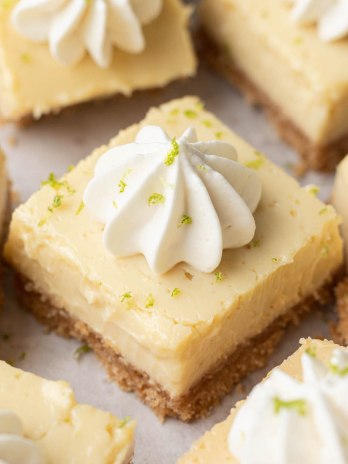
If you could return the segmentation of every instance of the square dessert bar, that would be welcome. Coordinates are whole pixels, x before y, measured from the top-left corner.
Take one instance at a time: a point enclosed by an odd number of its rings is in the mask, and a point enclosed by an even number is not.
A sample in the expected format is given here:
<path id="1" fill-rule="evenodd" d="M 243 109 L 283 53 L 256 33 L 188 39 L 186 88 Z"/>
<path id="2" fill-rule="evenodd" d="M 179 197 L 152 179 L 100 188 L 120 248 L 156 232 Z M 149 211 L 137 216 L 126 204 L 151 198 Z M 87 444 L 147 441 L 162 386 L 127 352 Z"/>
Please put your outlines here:
<path id="1" fill-rule="evenodd" d="M 106 367 L 109 375 L 125 389 L 134 391 L 160 416 L 174 416 L 187 420 L 203 416 L 249 372 L 262 366 L 277 344 L 286 326 L 297 322 L 299 317 L 318 303 L 327 301 L 336 275 L 342 264 L 342 241 L 339 234 L 339 219 L 333 208 L 320 202 L 310 189 L 301 188 L 297 182 L 234 134 L 212 114 L 204 110 L 201 102 L 195 97 L 185 97 L 150 110 L 144 121 L 119 133 L 109 144 L 98 149 L 59 181 L 52 175 L 42 188 L 14 213 L 5 252 L 6 259 L 18 273 L 19 290 L 22 301 L 44 324 L 63 335 L 77 337 L 92 347 Z M 212 273 L 198 271 L 183 262 L 161 276 L 153 273 L 142 255 L 118 259 L 107 251 L 102 240 L 104 225 L 93 219 L 81 201 L 87 185 L 92 179 L 96 163 L 107 150 L 113 147 L 133 142 L 139 130 L 146 125 L 159 125 L 172 137 L 178 137 L 189 127 L 196 129 L 198 140 L 205 142 L 216 139 L 232 144 L 238 153 L 239 162 L 254 170 L 261 181 L 263 191 L 261 201 L 255 213 L 256 235 L 246 247 L 224 251 L 219 267 Z M 57 203 L 57 185 L 63 198 Z"/>
<path id="2" fill-rule="evenodd" d="M 14 28 L 12 14 L 19 1 L 0 1 L 0 115 L 2 119 L 16 121 L 28 117 L 38 118 L 44 114 L 56 112 L 62 108 L 90 100 L 118 94 L 130 95 L 137 90 L 163 87 L 171 81 L 192 76 L 196 69 L 196 61 L 188 28 L 190 8 L 182 4 L 180 0 L 164 0 L 160 15 L 143 27 L 145 43 L 145 49 L 140 53 L 130 53 L 113 46 L 113 56 L 111 64 L 107 67 L 98 66 L 88 53 L 80 60 L 72 65 L 63 64 L 53 57 L 47 43 L 32 41 L 17 32 Z M 39 12 L 29 14 L 24 31 L 31 26 L 31 22 L 45 15 L 39 10 L 41 2 L 37 2 L 36 8 Z M 123 2 L 122 10 L 129 2 Z"/>
<path id="3" fill-rule="evenodd" d="M 346 59 L 348 51 L 348 37 L 332 42 L 324 42 L 319 38 L 316 24 L 307 25 L 297 24 L 291 18 L 291 2 L 272 0 L 202 0 L 199 10 L 203 32 L 202 51 L 212 65 L 221 72 L 246 95 L 247 99 L 262 106 L 284 140 L 291 144 L 301 155 L 306 166 L 314 169 L 325 170 L 333 169 L 338 162 L 348 151 L 348 67 Z"/>
<path id="4" fill-rule="evenodd" d="M 216 425 L 196 442 L 192 446 L 191 450 L 180 459 L 177 464 L 210 464 L 214 462 L 221 464 L 239 464 L 240 460 L 233 456 L 229 449 L 228 442 L 228 438 L 231 428 L 240 409 L 246 401 L 241 401 L 231 410 L 230 414 L 226 420 Z M 313 354 L 320 361 L 328 365 L 332 354 L 335 349 L 340 347 L 332 342 L 308 339 L 302 342 L 302 346 L 279 366 L 282 371 L 297 380 L 302 380 L 301 357 L 306 351 Z"/>
<path id="5" fill-rule="evenodd" d="M 133 455 L 134 445 L 135 422 L 127 418 L 119 419 L 109 413 L 102 411 L 90 406 L 77 403 L 73 391 L 67 383 L 62 381 L 50 381 L 32 374 L 13 367 L 0 360 L 0 418 L 1 458 L 11 451 L 11 441 L 17 439 L 16 448 L 20 451 L 22 437 L 31 441 L 31 448 L 36 447 L 33 451 L 41 454 L 42 460 L 16 460 L 8 462 L 40 462 L 54 464 L 130 464 Z M 13 424 L 19 421 L 20 426 L 14 430 Z"/>

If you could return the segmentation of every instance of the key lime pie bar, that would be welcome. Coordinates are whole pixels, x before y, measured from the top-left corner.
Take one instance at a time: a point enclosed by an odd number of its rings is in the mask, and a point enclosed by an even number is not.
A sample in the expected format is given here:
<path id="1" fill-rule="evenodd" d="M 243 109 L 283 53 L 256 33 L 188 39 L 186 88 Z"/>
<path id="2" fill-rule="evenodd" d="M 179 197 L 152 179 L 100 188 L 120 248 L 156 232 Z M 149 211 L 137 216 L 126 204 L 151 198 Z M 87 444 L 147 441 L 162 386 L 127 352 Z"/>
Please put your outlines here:
<path id="1" fill-rule="evenodd" d="M 340 164 L 337 169 L 332 200 L 335 207 L 343 220 L 341 227 L 342 233 L 344 239 L 345 247 L 346 271 L 348 271 L 348 155 Z M 337 328 L 337 334 L 340 341 L 345 344 L 348 344 L 348 276 L 338 285 L 336 292 L 337 296 L 337 309 L 339 318 L 339 322 Z"/>
<path id="2" fill-rule="evenodd" d="M 346 438 L 348 419 L 347 397 L 348 387 L 348 350 L 328 341 L 311 340 L 302 341 L 302 346 L 278 367 L 271 371 L 266 380 L 256 386 L 246 400 L 239 402 L 225 421 L 215 426 L 193 445 L 192 450 L 179 460 L 177 464 L 277 464 L 281 463 L 296 464 L 303 462 L 307 464 L 328 463 L 343 464 L 347 463 L 348 447 Z"/>
<path id="3" fill-rule="evenodd" d="M 173 80 L 191 76 L 195 73 L 196 63 L 188 28 L 188 20 L 190 9 L 182 4 L 181 0 L 126 0 L 122 1 L 104 0 L 87 1 L 83 0 L 1 0 L 0 5 L 0 116 L 6 120 L 20 120 L 31 115 L 36 118 L 59 109 L 85 101 L 117 94 L 131 95 L 135 90 L 163 87 Z"/>
<path id="4" fill-rule="evenodd" d="M 151 110 L 142 122 L 123 131 L 107 145 L 100 148 L 59 181 L 52 173 L 40 191 L 14 213 L 5 255 L 18 274 L 21 300 L 45 324 L 61 334 L 79 338 L 94 348 L 110 374 L 123 388 L 134 391 L 161 416 L 173 415 L 185 420 L 204 415 L 249 372 L 263 365 L 289 323 L 297 322 L 299 316 L 326 299 L 336 273 L 342 265 L 342 243 L 339 233 L 339 220 L 333 208 L 322 204 L 309 189 L 303 189 L 291 178 L 239 138 L 211 114 L 205 111 L 197 98 L 185 97 Z"/>
<path id="5" fill-rule="evenodd" d="M 75 396 L 69 385 L 61 381 L 50 381 L 20 370 L 0 361 L 0 462 L 12 464 L 129 464 L 133 455 L 135 423 L 127 418 L 121 420 L 108 413 L 89 406 L 76 403 Z"/>
<path id="6" fill-rule="evenodd" d="M 346 58 L 348 53 L 348 3 L 344 0 L 288 0 L 202 0 L 199 11 L 205 37 L 203 51 L 209 61 L 222 72 L 253 102 L 262 105 L 282 136 L 301 154 L 306 165 L 312 168 L 324 170 L 333 168 L 348 151 L 348 66 Z"/>
<path id="7" fill-rule="evenodd" d="M 2 247 L 5 236 L 5 226 L 7 222 L 7 219 L 9 208 L 8 179 L 7 174 L 6 163 L 5 158 L 3 154 L 0 149 L 0 250 Z M 3 301 L 2 283 L 3 277 L 2 265 L 0 260 L 0 308 L 1 308 Z"/>

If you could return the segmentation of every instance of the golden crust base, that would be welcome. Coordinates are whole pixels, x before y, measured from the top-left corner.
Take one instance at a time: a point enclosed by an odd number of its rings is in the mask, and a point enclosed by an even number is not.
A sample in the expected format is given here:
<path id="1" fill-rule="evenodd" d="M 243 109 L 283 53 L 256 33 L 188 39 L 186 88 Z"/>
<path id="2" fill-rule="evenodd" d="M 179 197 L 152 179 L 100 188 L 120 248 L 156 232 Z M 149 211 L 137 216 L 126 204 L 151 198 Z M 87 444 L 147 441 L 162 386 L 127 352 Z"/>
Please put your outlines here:
<path id="1" fill-rule="evenodd" d="M 348 151 L 348 134 L 326 145 L 319 145 L 314 143 L 284 114 L 280 108 L 239 69 L 234 66 L 232 61 L 209 37 L 201 29 L 198 34 L 198 41 L 201 54 L 206 62 L 215 69 L 240 90 L 247 100 L 254 105 L 261 106 L 283 140 L 293 147 L 301 156 L 305 169 L 312 169 L 326 172 L 334 170 L 337 165 Z"/>
<path id="2" fill-rule="evenodd" d="M 339 319 L 336 327 L 335 328 L 335 336 L 339 344 L 344 345 L 348 345 L 348 276 L 343 280 L 342 280 L 336 288 L 337 308 L 338 317 Z"/>
<path id="3" fill-rule="evenodd" d="M 34 315 L 41 322 L 50 329 L 65 337 L 73 337 L 82 341 L 92 348 L 105 367 L 110 378 L 118 383 L 123 390 L 133 391 L 162 419 L 168 416 L 175 417 L 183 421 L 189 421 L 207 416 L 213 407 L 220 403 L 223 397 L 232 391 L 246 375 L 264 366 L 280 340 L 287 326 L 298 324 L 301 317 L 321 304 L 331 301 L 333 297 L 332 289 L 336 280 L 334 277 L 314 295 L 306 299 L 291 309 L 284 315 L 275 320 L 263 333 L 251 339 L 232 353 L 227 355 L 186 394 L 179 397 L 173 398 L 156 383 L 150 379 L 146 373 L 138 370 L 131 365 L 118 353 L 104 341 L 102 337 L 83 322 L 69 315 L 65 309 L 58 308 L 51 304 L 48 296 L 39 294 L 34 291 L 32 283 L 23 277 L 18 276 L 18 292 L 20 300 Z"/>

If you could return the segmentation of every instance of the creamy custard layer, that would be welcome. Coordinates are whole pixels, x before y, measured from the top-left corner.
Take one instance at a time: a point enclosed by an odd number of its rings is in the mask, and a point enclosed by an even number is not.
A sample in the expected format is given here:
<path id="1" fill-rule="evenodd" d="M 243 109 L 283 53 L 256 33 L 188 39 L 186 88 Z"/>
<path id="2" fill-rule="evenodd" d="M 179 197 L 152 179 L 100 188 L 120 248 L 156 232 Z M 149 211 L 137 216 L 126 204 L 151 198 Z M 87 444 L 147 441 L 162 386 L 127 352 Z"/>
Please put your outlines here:
<path id="1" fill-rule="evenodd" d="M 346 59 L 348 52 L 348 39 L 333 43 L 324 43 L 318 39 L 316 27 L 305 27 L 294 24 L 290 18 L 289 3 L 275 0 L 202 0 L 200 9 L 201 20 L 209 35 L 222 47 L 231 63 L 246 74 L 251 81 L 271 99 L 288 118 L 313 142 L 324 145 L 339 138 L 348 133 L 348 64 Z"/>
<path id="2" fill-rule="evenodd" d="M 132 91 L 164 86 L 173 80 L 190 76 L 195 73 L 196 62 L 188 29 L 188 20 L 190 9 L 182 4 L 180 0 L 164 0 L 164 6 L 161 15 L 144 29 L 146 48 L 142 54 L 128 54 L 115 49 L 113 64 L 107 69 L 101 69 L 87 56 L 79 63 L 72 67 L 62 65 L 53 59 L 49 53 L 47 44 L 35 44 L 19 36 L 12 28 L 10 22 L 10 15 L 16 1 L 1 0 L 0 5 L 0 111 L 2 118 L 15 120 L 31 114 L 36 118 L 65 106 L 117 93 L 131 95 Z"/>
<path id="3" fill-rule="evenodd" d="M 332 202 L 338 212 L 341 216 L 343 220 L 341 227 L 342 232 L 345 244 L 346 258 L 346 265 L 348 270 L 348 156 L 347 155 L 337 168 L 334 187 L 333 192 L 333 197 Z"/>
<path id="4" fill-rule="evenodd" d="M 228 418 L 223 422 L 216 425 L 194 444 L 189 452 L 179 460 L 177 464 L 210 464 L 214 463 L 225 464 L 237 464 L 240 462 L 231 455 L 228 449 L 227 437 L 237 412 L 243 401 L 241 401 L 232 409 Z M 317 358 L 328 365 L 334 349 L 339 347 L 332 342 L 308 339 L 301 341 L 302 346 L 292 355 L 281 364 L 279 368 L 296 379 L 302 380 L 301 357 L 305 350 L 314 348 Z"/>
<path id="5" fill-rule="evenodd" d="M 120 420 L 110 414 L 86 405 L 77 404 L 73 392 L 68 384 L 60 381 L 53 382 L 15 368 L 0 360 L 0 408 L 11 410 L 17 414 L 23 423 L 24 435 L 37 443 L 40 447 L 48 463 L 53 464 L 126 464 L 130 461 L 133 449 L 135 423 L 131 421 Z"/>
<path id="6" fill-rule="evenodd" d="M 278 317 L 315 292 L 326 282 L 342 262 L 342 243 L 338 229 L 339 220 L 332 207 L 324 205 L 313 195 L 234 134 L 211 114 L 203 110 L 199 101 L 188 96 L 151 110 L 141 125 L 135 125 L 122 132 L 106 146 L 99 148 L 64 178 L 77 193 L 65 198 L 62 206 L 52 213 L 48 211 L 56 192 L 49 186 L 44 187 L 14 213 L 9 240 L 5 252 L 7 260 L 22 274 L 32 282 L 31 287 L 87 324 L 96 331 L 133 366 L 145 372 L 174 397 L 182 395 L 221 359 L 252 337 L 261 333 Z M 96 161 L 110 147 L 132 141 L 140 127 L 147 124 L 159 124 L 172 136 L 179 136 L 189 125 L 196 128 L 199 140 L 205 141 L 218 138 L 232 143 L 238 151 L 241 162 L 257 170 L 263 185 L 263 197 L 255 215 L 256 223 L 256 235 L 251 245 L 235 250 L 224 251 L 222 262 L 218 269 L 222 277 L 198 272 L 183 263 L 161 277 L 151 273 L 143 256 L 120 259 L 114 257 L 105 250 L 102 243 L 102 225 L 92 220 L 86 209 L 77 214 L 84 190 L 93 173 Z M 149 294 L 154 297 L 154 307 L 145 307 Z M 133 298 L 122 302 L 122 294 L 130 291 Z M 181 290 L 179 295 L 171 296 L 174 288 Z"/>

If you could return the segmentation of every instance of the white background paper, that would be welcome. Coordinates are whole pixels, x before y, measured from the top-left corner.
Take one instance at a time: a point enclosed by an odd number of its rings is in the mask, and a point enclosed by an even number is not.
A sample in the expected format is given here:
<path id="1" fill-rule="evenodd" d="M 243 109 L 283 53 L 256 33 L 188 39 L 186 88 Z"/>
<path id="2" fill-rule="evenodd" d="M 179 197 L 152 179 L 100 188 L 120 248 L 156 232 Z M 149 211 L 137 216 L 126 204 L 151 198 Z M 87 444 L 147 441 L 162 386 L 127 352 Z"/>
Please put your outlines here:
<path id="1" fill-rule="evenodd" d="M 59 175 L 66 171 L 67 167 L 88 155 L 92 149 L 106 142 L 121 129 L 142 119 L 148 108 L 184 95 L 199 95 L 205 102 L 206 106 L 257 149 L 263 151 L 276 163 L 285 168 L 296 163 L 298 159 L 290 148 L 280 142 L 272 127 L 268 124 L 262 112 L 250 107 L 227 83 L 203 67 L 195 79 L 173 84 L 163 90 L 137 94 L 130 99 L 119 97 L 108 101 L 84 105 L 64 112 L 60 115 L 49 117 L 26 127 L 5 126 L 0 128 L 0 142 L 8 157 L 9 167 L 14 189 L 19 192 L 21 201 L 25 201 L 28 197 L 52 171 Z M 50 334 L 17 304 L 12 286 L 12 277 L 8 271 L 6 289 L 6 304 L 0 327 L 0 334 L 9 334 L 11 339 L 4 341 L 0 335 L 0 357 L 13 363 L 18 367 L 28 370 L 50 379 L 63 379 L 69 381 L 74 388 L 78 401 L 88 403 L 121 416 L 130 415 L 138 421 L 134 464 L 171 464 L 186 451 L 195 440 L 215 423 L 224 419 L 235 402 L 242 396 L 229 395 L 209 418 L 192 424 L 184 424 L 174 420 L 168 420 L 162 425 L 149 408 L 145 406 L 132 394 L 122 392 L 116 385 L 109 382 L 103 369 L 92 353 L 88 354 L 78 361 L 74 358 L 74 352 L 80 343 Z M 310 316 L 298 329 L 291 329 L 268 365 L 268 369 L 279 362 L 297 347 L 299 338 L 303 336 L 316 336 L 328 334 L 324 316 Z M 332 178 L 312 173 L 301 179 L 301 183 L 316 183 L 322 187 L 320 194 L 323 199 L 329 198 Z M 247 390 L 264 375 L 265 370 L 248 378 L 244 383 Z"/>

